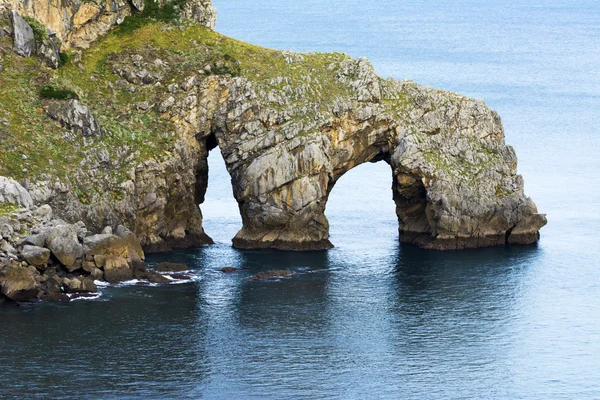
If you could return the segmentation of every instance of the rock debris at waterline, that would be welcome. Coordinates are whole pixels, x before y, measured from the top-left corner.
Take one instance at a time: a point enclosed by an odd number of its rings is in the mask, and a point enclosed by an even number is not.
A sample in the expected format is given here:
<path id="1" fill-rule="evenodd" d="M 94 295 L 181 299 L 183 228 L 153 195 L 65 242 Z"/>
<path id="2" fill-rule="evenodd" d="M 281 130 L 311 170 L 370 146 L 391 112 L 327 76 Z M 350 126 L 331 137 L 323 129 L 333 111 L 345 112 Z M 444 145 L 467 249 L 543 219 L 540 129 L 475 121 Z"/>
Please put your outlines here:
<path id="1" fill-rule="evenodd" d="M 365 162 L 386 162 L 390 167 L 401 240 L 434 250 L 535 243 L 547 219 L 524 193 L 524 180 L 517 172 L 517 158 L 513 148 L 505 144 L 501 118 L 481 101 L 405 81 L 379 78 L 366 58 L 353 59 L 341 53 L 298 53 L 265 49 L 214 33 L 215 10 L 208 0 L 189 0 L 180 7 L 148 7 L 147 1 L 117 2 L 112 7 L 86 2 L 65 1 L 58 8 L 50 3 L 15 0 L 0 4 L 0 82 L 4 93 L 0 101 L 0 230 L 2 237 L 0 259 L 1 292 L 7 298 L 56 298 L 71 290 L 93 288 L 89 281 L 101 276 L 110 282 L 133 278 L 136 274 L 152 274 L 143 267 L 143 251 L 160 251 L 212 243 L 203 230 L 201 209 L 208 182 L 208 151 L 220 151 L 225 159 L 244 225 L 233 240 L 234 247 L 294 250 L 321 250 L 331 247 L 328 222 L 324 214 L 328 196 L 338 179 L 349 170 Z"/>

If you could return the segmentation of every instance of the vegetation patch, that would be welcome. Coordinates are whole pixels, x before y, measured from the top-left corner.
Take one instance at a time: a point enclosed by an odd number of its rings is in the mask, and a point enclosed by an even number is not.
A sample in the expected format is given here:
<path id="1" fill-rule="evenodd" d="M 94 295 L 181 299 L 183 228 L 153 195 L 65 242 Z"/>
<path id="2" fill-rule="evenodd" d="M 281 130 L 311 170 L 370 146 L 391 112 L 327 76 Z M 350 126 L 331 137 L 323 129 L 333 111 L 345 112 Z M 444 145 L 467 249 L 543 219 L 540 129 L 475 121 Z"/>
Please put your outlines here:
<path id="1" fill-rule="evenodd" d="M 19 210 L 19 207 L 11 203 L 6 202 L 4 203 L 0 203 L 0 216 L 7 216 L 13 213 L 18 210 Z"/>
<path id="2" fill-rule="evenodd" d="M 116 34 L 121 36 L 129 34 L 138 29 L 154 21 L 166 23 L 172 22 L 180 17 L 180 8 L 185 4 L 185 0 L 173 0 L 170 2 L 166 3 L 161 7 L 157 1 L 149 0 L 145 0 L 145 6 L 143 12 L 126 17 L 124 21 L 116 31 Z"/>
<path id="3" fill-rule="evenodd" d="M 52 85 L 44 85 L 40 90 L 40 97 L 43 99 L 51 99 L 62 100 L 77 99 L 79 98 L 77 94 L 73 91 L 68 89 L 55 87 Z"/>
<path id="4" fill-rule="evenodd" d="M 43 41 L 48 39 L 48 32 L 46 27 L 33 18 L 29 17 L 24 17 L 24 18 L 28 24 L 29 24 L 33 31 L 34 37 L 37 44 L 42 43 Z"/>

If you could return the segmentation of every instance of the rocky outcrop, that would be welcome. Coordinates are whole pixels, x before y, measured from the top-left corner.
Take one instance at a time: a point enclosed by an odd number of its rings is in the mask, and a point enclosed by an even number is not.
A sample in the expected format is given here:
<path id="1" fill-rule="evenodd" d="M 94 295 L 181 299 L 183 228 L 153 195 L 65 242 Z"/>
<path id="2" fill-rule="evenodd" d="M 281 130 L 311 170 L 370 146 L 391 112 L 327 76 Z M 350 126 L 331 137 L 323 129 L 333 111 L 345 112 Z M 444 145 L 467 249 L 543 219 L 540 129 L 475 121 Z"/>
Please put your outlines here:
<path id="1" fill-rule="evenodd" d="M 67 101 L 56 101 L 49 104 L 47 110 L 49 116 L 59 122 L 64 126 L 80 135 L 87 136 L 101 136 L 102 132 L 100 126 L 96 121 L 89 108 L 79 103 L 79 101 L 74 99 Z"/>
<path id="2" fill-rule="evenodd" d="M 122 23 L 126 17 L 144 11 L 146 2 L 151 3 L 155 0 L 113 0 L 91 1 L 70 0 L 46 1 L 6 0 L 18 13 L 35 19 L 53 31 L 62 42 L 62 49 L 86 49 L 95 41 L 106 34 L 110 29 Z M 212 29 L 215 25 L 216 17 L 216 10 L 212 5 L 211 0 L 187 0 L 182 6 L 182 17 L 190 18 Z M 169 0 L 160 0 L 159 4 L 164 5 Z"/>
<path id="3" fill-rule="evenodd" d="M 97 292 L 95 281 L 115 283 L 142 277 L 151 281 L 163 283 L 170 280 L 155 272 L 146 270 L 144 264 L 145 255 L 135 234 L 123 226 L 117 226 L 114 230 L 108 226 L 100 234 L 91 234 L 82 222 L 70 224 L 58 219 L 50 220 L 52 212 L 46 204 L 34 211 L 20 208 L 0 216 L 0 225 L 10 227 L 0 240 L 0 293 L 9 300 L 20 301 L 50 300 L 55 301 L 68 299 L 67 294 Z"/>

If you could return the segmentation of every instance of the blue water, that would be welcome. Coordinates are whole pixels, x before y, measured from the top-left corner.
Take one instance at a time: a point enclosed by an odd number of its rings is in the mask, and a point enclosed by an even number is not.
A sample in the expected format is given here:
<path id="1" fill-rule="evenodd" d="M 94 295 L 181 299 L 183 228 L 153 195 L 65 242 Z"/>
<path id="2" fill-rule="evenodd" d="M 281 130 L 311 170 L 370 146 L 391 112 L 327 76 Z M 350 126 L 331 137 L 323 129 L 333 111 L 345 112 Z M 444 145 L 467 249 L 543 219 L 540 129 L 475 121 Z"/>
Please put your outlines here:
<path id="1" fill-rule="evenodd" d="M 0 309 L 0 397 L 85 398 L 137 398 L 476 399 L 600 399 L 600 156 L 600 2 L 594 1 L 456 1 L 244 0 L 217 0 L 219 32 L 264 46 L 301 51 L 339 51 L 370 58 L 379 74 L 418 82 L 483 99 L 503 117 L 508 142 L 516 148 L 527 192 L 549 218 L 539 245 L 454 252 L 427 251 L 399 245 L 389 169 L 385 163 L 362 165 L 347 173 L 333 189 L 327 210 L 335 250 L 313 253 L 233 250 L 229 242 L 241 225 L 227 174 L 217 152 L 211 152 L 209 189 L 203 209 L 206 230 L 218 244 L 207 248 L 151 257 L 151 263 L 166 259 L 189 262 L 198 274 L 195 282 L 159 287 L 128 286 L 105 289 L 100 300 Z M 276 268 L 296 270 L 296 277 L 274 282 L 257 282 L 246 279 L 259 271 Z M 241 272 L 225 276 L 219 270 L 226 265 L 240 267 Z"/>

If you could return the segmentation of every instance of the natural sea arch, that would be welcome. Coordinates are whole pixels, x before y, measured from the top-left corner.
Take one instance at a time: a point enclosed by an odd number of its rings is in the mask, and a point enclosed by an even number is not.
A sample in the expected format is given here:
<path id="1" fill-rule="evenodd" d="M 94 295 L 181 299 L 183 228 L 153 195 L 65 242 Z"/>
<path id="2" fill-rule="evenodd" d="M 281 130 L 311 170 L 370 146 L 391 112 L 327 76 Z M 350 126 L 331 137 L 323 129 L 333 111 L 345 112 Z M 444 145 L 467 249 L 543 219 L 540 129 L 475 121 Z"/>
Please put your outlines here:
<path id="1" fill-rule="evenodd" d="M 523 178 L 516 173 L 517 159 L 513 148 L 505 144 L 503 127 L 499 116 L 481 101 L 415 84 L 409 81 L 383 80 L 375 75 L 371 65 L 364 59 L 345 59 L 338 65 L 332 63 L 330 67 L 343 90 L 338 98 L 330 96 L 318 102 L 307 101 L 304 92 L 315 89 L 306 82 L 293 89 L 289 78 L 274 79 L 266 86 L 245 78 L 208 79 L 200 96 L 202 113 L 202 132 L 195 136 L 210 150 L 218 148 L 224 158 L 244 227 L 233 237 L 233 246 L 240 248 L 271 248 L 285 250 L 322 250 L 332 247 L 325 210 L 330 192 L 339 178 L 355 167 L 368 162 L 385 162 L 391 166 L 393 198 L 396 206 L 401 241 L 435 249 L 454 249 L 532 243 L 539 239 L 539 230 L 546 222 L 545 216 L 538 213 L 533 201 L 525 195 Z M 314 84 L 314 79 L 307 75 L 297 79 Z M 292 65 L 295 55 L 287 55 Z M 298 56 L 298 64 L 308 56 Z"/>

